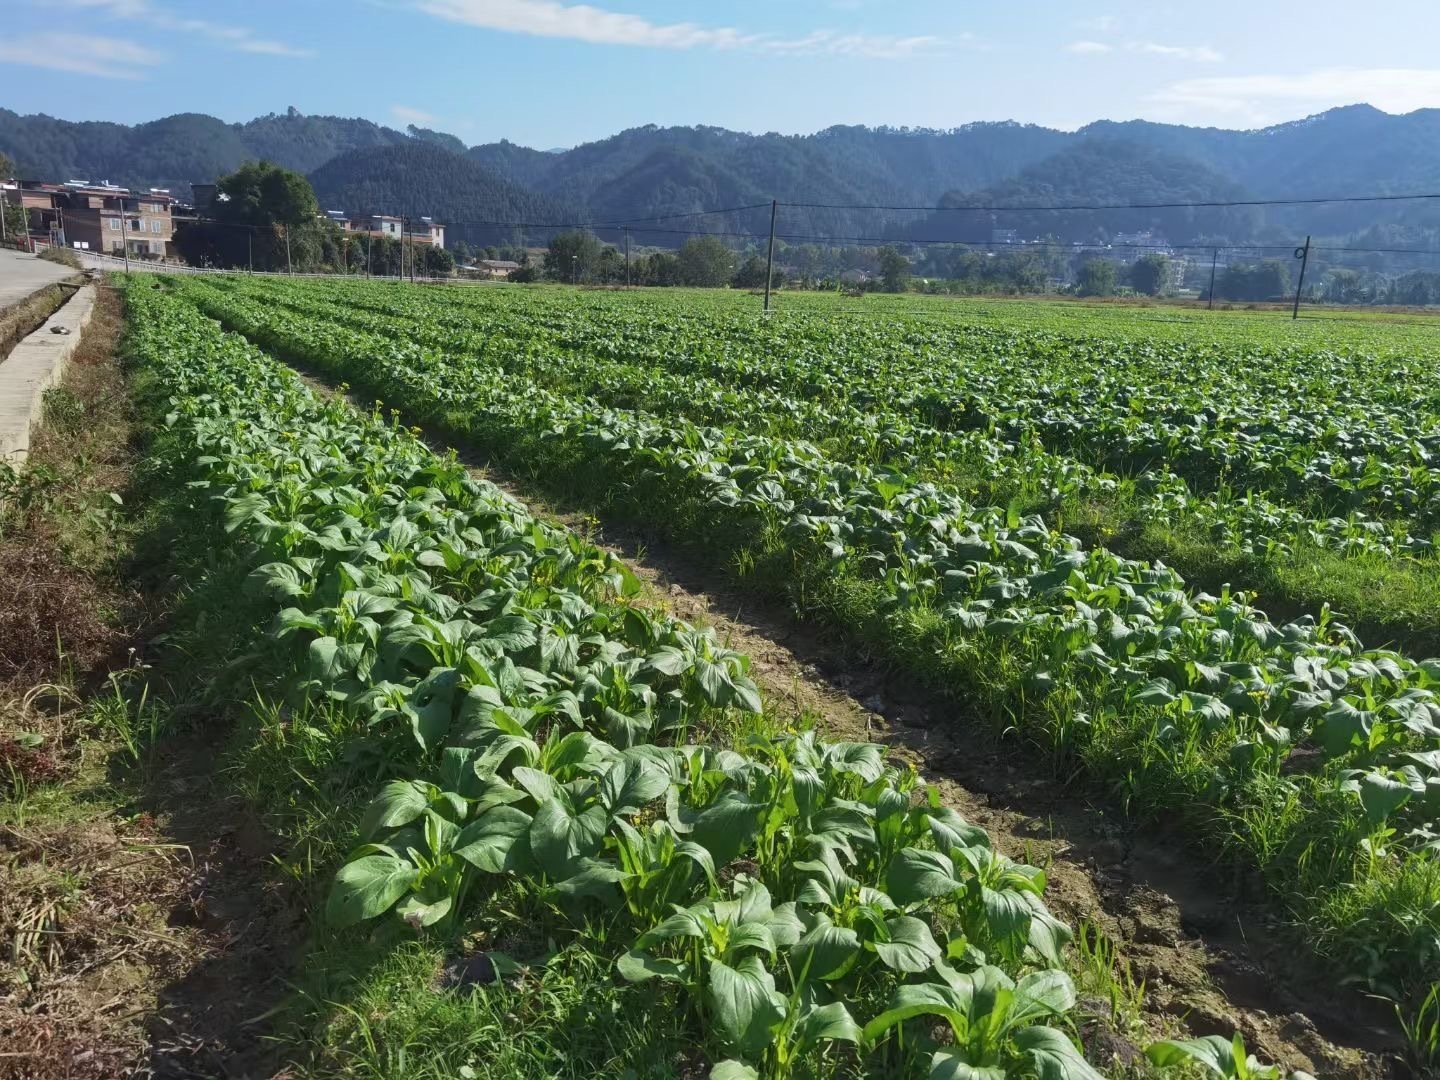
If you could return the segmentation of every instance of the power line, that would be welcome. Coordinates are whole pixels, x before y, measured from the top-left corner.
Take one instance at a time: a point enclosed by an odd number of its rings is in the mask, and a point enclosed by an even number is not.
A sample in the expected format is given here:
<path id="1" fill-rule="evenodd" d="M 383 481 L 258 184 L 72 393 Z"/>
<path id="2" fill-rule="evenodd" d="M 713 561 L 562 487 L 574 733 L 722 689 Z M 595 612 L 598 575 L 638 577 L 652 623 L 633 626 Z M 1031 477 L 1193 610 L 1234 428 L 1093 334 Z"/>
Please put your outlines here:
<path id="1" fill-rule="evenodd" d="M 800 241 L 835 244 L 954 246 L 989 248 L 1015 248 L 1027 250 L 1058 250 L 1079 253 L 1114 251 L 1218 251 L 1222 253 L 1294 251 L 1296 243 L 1258 244 L 1209 243 L 1181 244 L 1130 244 L 1053 241 L 998 241 L 982 238 L 918 238 L 874 236 L 852 236 L 776 232 L 776 238 L 792 242 Z M 551 223 L 495 220 L 445 221 L 444 227 L 474 227 L 547 230 L 620 227 L 621 222 L 579 222 Z M 765 240 L 769 233 L 695 229 L 625 226 L 630 232 L 671 236 L 710 236 L 719 238 Z M 1440 255 L 1440 249 L 1427 249 L 1335 246 L 1316 244 L 1312 248 L 1323 253 Z M 254 225 L 199 217 L 178 219 L 183 221 L 254 230 L 274 230 L 274 226 Z M 746 208 L 732 208 L 650 219 L 629 219 L 637 221 L 668 220 L 678 217 L 734 213 L 738 210 L 764 208 L 761 204 Z"/>
<path id="2" fill-rule="evenodd" d="M 1051 212 L 1149 209 L 1222 208 L 1411 201 L 1440 199 L 1440 193 L 1418 193 L 1398 195 L 1341 196 L 1285 199 L 1265 199 L 1109 204 L 1076 204 L 1031 206 L 1009 205 L 947 206 L 910 206 L 784 202 L 781 206 L 815 209 L 933 212 L 973 211 L 984 212 L 1023 212 L 1042 211 Z"/>

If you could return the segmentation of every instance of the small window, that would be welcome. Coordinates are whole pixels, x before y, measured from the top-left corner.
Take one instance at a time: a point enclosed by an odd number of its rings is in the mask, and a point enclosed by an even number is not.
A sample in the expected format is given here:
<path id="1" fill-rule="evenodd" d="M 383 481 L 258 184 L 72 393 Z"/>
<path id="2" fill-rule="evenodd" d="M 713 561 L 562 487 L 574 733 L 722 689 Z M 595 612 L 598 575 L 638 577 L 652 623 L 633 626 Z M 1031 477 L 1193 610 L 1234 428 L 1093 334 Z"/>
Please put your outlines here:
<path id="1" fill-rule="evenodd" d="M 158 255 L 163 255 L 165 250 L 165 245 L 163 241 L 150 241 L 150 253 Z"/>
<path id="2" fill-rule="evenodd" d="M 158 234 L 163 231 L 163 225 L 161 221 L 157 220 L 150 220 L 150 232 Z"/>
<path id="3" fill-rule="evenodd" d="M 109 218 L 109 226 L 112 231 L 119 231 L 121 226 L 119 218 Z"/>
<path id="4" fill-rule="evenodd" d="M 135 219 L 130 219 L 130 231 L 134 231 L 137 232 L 141 230 L 141 221 L 137 218 Z"/>

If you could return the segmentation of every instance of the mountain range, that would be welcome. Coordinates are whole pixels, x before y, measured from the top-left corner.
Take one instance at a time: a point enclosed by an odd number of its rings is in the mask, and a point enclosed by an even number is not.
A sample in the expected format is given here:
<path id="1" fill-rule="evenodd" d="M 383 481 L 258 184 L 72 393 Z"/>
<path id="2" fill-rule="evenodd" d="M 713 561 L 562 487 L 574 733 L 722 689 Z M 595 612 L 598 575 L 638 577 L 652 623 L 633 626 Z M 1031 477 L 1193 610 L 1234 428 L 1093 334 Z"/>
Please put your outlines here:
<path id="1" fill-rule="evenodd" d="M 811 135 L 749 134 L 713 127 L 640 127 L 563 151 L 537 150 L 506 141 L 468 147 L 454 135 L 412 126 L 404 132 L 363 119 L 305 115 L 294 109 L 236 124 L 190 112 L 136 125 L 69 121 L 0 109 L 0 147 L 27 177 L 103 179 L 130 186 L 168 188 L 184 198 L 191 182 L 208 181 L 250 159 L 264 158 L 309 174 L 323 206 L 359 212 L 426 214 L 450 223 L 597 221 L 652 218 L 763 204 L 757 211 L 635 224 L 636 241 L 654 244 L 677 244 L 690 230 L 765 231 L 771 198 L 782 201 L 780 235 L 982 240 L 997 226 L 1032 235 L 1084 240 L 1152 228 L 1174 241 L 1264 242 L 1302 235 L 1365 235 L 1415 243 L 1440 232 L 1440 205 L 1403 202 L 1177 211 L 1106 211 L 1069 215 L 1028 212 L 996 214 L 964 207 L 1085 203 L 1259 200 L 1440 191 L 1440 109 L 1394 115 L 1357 104 L 1271 128 L 1243 131 L 1131 121 L 1100 121 L 1071 132 L 1012 122 L 976 123 L 949 130 L 836 126 Z M 484 239 L 493 229 L 461 226 L 452 235 Z M 930 215 L 907 207 L 946 207 Z"/>

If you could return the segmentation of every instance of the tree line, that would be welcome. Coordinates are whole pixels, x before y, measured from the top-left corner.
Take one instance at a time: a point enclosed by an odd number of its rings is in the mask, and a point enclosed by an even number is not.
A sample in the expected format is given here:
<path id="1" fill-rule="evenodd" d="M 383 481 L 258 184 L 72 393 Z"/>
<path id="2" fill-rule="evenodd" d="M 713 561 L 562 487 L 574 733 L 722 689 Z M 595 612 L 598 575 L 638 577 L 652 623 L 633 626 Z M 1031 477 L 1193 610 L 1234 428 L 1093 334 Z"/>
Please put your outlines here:
<path id="1" fill-rule="evenodd" d="M 210 220 L 178 223 L 174 236 L 176 250 L 189 265 L 268 271 L 368 273 L 395 276 L 412 268 L 417 276 L 446 276 L 454 270 L 454 257 L 445 249 L 387 237 L 353 234 L 320 215 L 316 194 L 304 176 L 269 162 L 252 162 L 217 180 L 217 198 L 208 212 Z"/>

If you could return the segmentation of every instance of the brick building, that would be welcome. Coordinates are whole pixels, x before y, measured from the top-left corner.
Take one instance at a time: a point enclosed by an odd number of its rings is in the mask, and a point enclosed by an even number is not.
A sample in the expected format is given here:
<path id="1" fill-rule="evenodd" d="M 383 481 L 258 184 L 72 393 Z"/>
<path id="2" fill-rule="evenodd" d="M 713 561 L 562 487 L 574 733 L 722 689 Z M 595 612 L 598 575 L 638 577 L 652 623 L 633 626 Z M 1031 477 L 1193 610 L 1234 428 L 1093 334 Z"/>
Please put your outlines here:
<path id="1" fill-rule="evenodd" d="M 6 200 L 26 208 L 29 232 L 36 241 L 109 254 L 128 254 L 132 257 L 162 258 L 172 254 L 174 198 L 165 190 L 136 191 L 110 184 L 81 181 L 58 183 L 34 180 L 20 180 L 17 188 L 4 191 Z"/>

